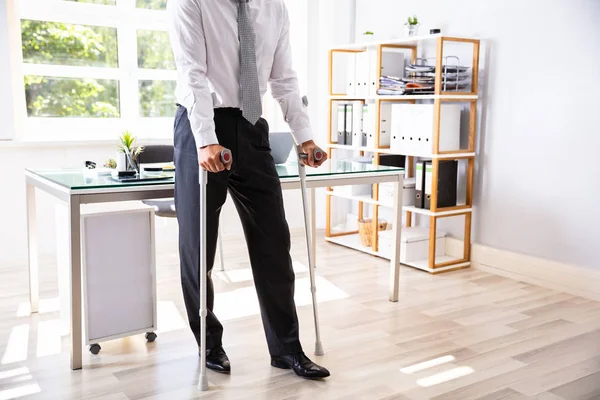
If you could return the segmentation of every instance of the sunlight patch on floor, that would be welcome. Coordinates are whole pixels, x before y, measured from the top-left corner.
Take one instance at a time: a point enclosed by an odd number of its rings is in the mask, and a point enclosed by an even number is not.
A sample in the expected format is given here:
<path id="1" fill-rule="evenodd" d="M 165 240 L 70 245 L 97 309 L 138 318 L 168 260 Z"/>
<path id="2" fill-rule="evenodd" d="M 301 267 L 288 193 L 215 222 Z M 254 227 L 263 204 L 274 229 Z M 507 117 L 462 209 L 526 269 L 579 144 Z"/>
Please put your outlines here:
<path id="1" fill-rule="evenodd" d="M 159 328 L 156 332 L 157 334 L 167 332 L 183 329 L 188 326 L 186 322 L 178 309 L 173 301 L 158 301 L 157 308 L 157 323 Z"/>
<path id="2" fill-rule="evenodd" d="M 5 400 L 16 399 L 41 392 L 41 389 L 37 383 L 29 384 L 28 385 L 20 386 L 8 389 L 0 390 L 0 400 Z"/>
<path id="3" fill-rule="evenodd" d="M 469 367 L 459 367 L 440 373 L 421 379 L 417 380 L 417 384 L 422 387 L 428 387 L 436 385 L 460 378 L 468 375 L 473 373 L 475 371 Z"/>
<path id="4" fill-rule="evenodd" d="M 228 283 L 239 283 L 243 282 L 252 281 L 253 279 L 252 269 L 250 267 L 241 269 L 234 269 L 228 270 L 225 264 L 225 271 L 221 271 L 219 266 L 214 265 L 213 274 L 214 277 Z M 294 260 L 293 265 L 293 269 L 296 274 L 307 272 L 308 268 L 303 264 Z"/>
<path id="5" fill-rule="evenodd" d="M 1 364 L 7 364 L 24 361 L 27 359 L 29 332 L 29 324 L 24 324 L 13 327 L 10 334 L 4 354 L 1 360 Z"/>
<path id="6" fill-rule="evenodd" d="M 11 370 L 0 371 L 0 400 L 16 399 L 22 397 L 41 392 L 39 385 L 35 383 L 21 386 L 13 386 L 17 383 L 31 381 L 33 378 L 28 368 L 24 367 L 9 369 Z"/>
<path id="7" fill-rule="evenodd" d="M 61 353 L 61 334 L 60 319 L 53 319 L 55 320 L 40 321 L 38 325 L 37 350 L 37 358 Z"/>
<path id="8" fill-rule="evenodd" d="M 401 372 L 407 374 L 411 374 L 446 363 L 454 361 L 456 357 L 449 355 L 445 356 L 434 359 L 417 364 L 411 365 L 411 366 L 400 369 Z"/>
<path id="9" fill-rule="evenodd" d="M 214 313 L 223 321 L 246 317 L 259 314 L 260 310 L 255 288 L 253 286 L 222 293 L 215 294 L 215 302 Z M 316 277 L 317 299 L 319 303 L 347 298 L 349 295 L 324 278 L 320 277 Z M 295 297 L 296 306 L 299 307 L 313 304 L 310 289 L 310 280 L 308 277 L 296 280 Z"/>
<path id="10" fill-rule="evenodd" d="M 60 309 L 59 297 L 44 299 L 40 299 L 39 304 L 39 313 L 41 314 L 54 312 L 58 312 Z M 23 302 L 18 305 L 16 316 L 19 317 L 25 317 L 31 314 L 30 302 Z"/>
<path id="11" fill-rule="evenodd" d="M 11 370 L 0 371 L 0 380 L 17 377 L 17 376 L 29 374 L 29 369 L 26 367 L 19 367 L 21 368 L 9 369 Z"/>

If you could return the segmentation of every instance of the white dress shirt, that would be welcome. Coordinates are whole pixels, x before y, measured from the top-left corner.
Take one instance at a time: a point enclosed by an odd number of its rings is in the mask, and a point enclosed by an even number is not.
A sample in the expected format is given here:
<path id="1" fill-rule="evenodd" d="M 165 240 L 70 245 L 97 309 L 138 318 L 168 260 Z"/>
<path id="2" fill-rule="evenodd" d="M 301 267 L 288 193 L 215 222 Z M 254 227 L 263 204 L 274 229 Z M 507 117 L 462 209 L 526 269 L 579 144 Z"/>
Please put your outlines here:
<path id="1" fill-rule="evenodd" d="M 241 93 L 239 81 L 240 73 L 238 27 L 237 19 L 238 11 L 237 0 L 168 0 L 167 5 L 170 39 L 177 68 L 176 101 L 187 109 L 192 131 L 198 147 L 218 143 L 214 123 L 214 108 L 225 107 L 242 108 Z M 269 83 L 271 94 L 280 105 L 284 116 L 297 143 L 302 143 L 313 138 L 311 126 L 299 92 L 297 76 L 292 67 L 290 44 L 289 16 L 283 0 L 250 0 L 248 4 L 255 35 L 255 46 L 261 98 L 265 95 Z"/>

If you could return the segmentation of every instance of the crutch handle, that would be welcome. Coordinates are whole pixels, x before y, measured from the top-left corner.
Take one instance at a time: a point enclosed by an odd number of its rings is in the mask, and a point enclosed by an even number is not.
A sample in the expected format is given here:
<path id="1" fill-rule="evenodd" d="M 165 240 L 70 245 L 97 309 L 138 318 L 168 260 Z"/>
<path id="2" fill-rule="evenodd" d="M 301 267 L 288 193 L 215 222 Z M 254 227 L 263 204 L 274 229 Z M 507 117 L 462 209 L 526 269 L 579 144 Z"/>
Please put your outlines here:
<path id="1" fill-rule="evenodd" d="M 221 151 L 220 158 L 222 163 L 224 164 L 228 164 L 232 162 L 232 154 L 230 150 L 228 149 L 224 149 Z"/>
<path id="2" fill-rule="evenodd" d="M 313 157 L 315 161 L 319 161 L 322 159 L 323 159 L 325 153 L 321 148 L 317 147 L 316 147 L 313 152 Z M 304 153 L 299 153 L 299 158 L 304 159 L 308 158 L 308 154 Z"/>

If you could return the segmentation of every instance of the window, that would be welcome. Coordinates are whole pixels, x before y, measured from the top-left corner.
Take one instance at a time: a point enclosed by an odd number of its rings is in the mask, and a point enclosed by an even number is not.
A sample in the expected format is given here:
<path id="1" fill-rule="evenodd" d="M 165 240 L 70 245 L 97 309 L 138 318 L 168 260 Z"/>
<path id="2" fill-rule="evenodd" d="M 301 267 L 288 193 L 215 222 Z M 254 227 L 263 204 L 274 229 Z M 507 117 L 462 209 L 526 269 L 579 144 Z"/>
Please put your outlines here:
<path id="1" fill-rule="evenodd" d="M 46 140 L 63 139 L 113 139 L 123 130 L 129 130 L 141 137 L 158 137 L 169 138 L 172 134 L 172 122 L 176 108 L 174 95 L 175 85 L 175 65 L 169 40 L 165 9 L 167 0 L 19 0 L 20 10 L 24 85 L 26 108 L 26 130 L 28 138 Z"/>
<path id="2" fill-rule="evenodd" d="M 176 109 L 174 96 L 176 73 L 167 27 L 165 8 L 168 0 L 17 0 L 19 5 L 23 61 L 22 65 L 26 107 L 26 138 L 46 140 L 63 139 L 113 139 L 123 130 L 129 130 L 140 137 L 156 137 L 171 138 L 173 118 Z M 306 0 L 286 0 L 291 19 L 293 56 L 303 95 L 306 91 Z M 273 131 L 290 130 L 283 120 L 279 106 L 268 93 L 264 100 L 264 111 Z"/>

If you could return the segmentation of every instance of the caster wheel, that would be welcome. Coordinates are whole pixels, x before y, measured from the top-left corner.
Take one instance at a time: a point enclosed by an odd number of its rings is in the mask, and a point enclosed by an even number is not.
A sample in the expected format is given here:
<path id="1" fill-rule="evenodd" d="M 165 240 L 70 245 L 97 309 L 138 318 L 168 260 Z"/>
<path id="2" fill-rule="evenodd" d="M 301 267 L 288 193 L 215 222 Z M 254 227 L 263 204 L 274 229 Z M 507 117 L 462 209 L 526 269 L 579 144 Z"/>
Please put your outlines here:
<path id="1" fill-rule="evenodd" d="M 156 340 L 157 336 L 154 332 L 147 332 L 145 336 L 147 341 L 150 342 L 154 342 Z"/>
<path id="2" fill-rule="evenodd" d="M 98 344 L 92 344 L 89 349 L 92 354 L 96 355 L 100 352 L 101 348 L 102 347 Z"/>

